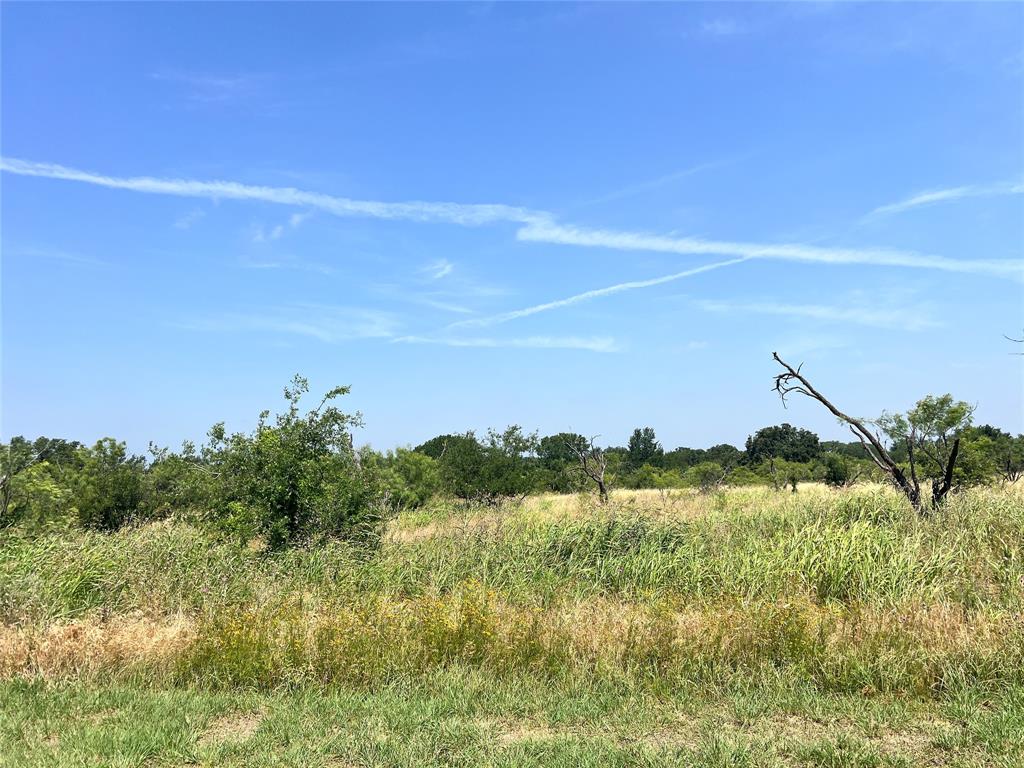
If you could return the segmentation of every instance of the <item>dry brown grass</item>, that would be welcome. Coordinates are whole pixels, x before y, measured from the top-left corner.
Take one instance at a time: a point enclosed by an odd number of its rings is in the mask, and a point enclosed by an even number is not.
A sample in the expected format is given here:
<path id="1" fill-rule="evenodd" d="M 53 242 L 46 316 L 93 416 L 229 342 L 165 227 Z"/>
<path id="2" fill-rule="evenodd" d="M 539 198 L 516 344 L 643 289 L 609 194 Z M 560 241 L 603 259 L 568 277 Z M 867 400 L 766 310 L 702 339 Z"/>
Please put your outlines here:
<path id="1" fill-rule="evenodd" d="M 179 616 L 158 619 L 138 615 L 118 617 L 108 621 L 89 619 L 58 623 L 42 627 L 0 626 L 0 678 L 25 677 L 59 678 L 66 677 L 89 677 L 102 673 L 128 671 L 141 665 L 149 669 L 168 666 L 178 658 L 195 638 L 195 622 L 187 617 Z"/>
<path id="2" fill-rule="evenodd" d="M 607 598 L 557 602 L 544 608 L 515 606 L 472 584 L 462 593 L 405 600 L 378 600 L 364 605 L 293 605 L 269 614 L 249 613 L 225 625 L 205 626 L 187 618 L 120 617 L 109 621 L 85 620 L 42 627 L 0 627 L 0 678 L 70 679 L 120 675 L 141 669 L 154 678 L 177 668 L 201 647 L 207 674 L 217 675 L 221 665 L 256 660 L 263 672 L 281 680 L 341 678 L 366 681 L 396 671 L 421 672 L 459 658 L 503 670 L 533 668 L 539 663 L 605 674 L 665 672 L 704 662 L 728 667 L 804 661 L 827 671 L 850 659 L 869 665 L 891 662 L 911 676 L 934 675 L 959 660 L 987 664 L 994 658 L 1020 659 L 1024 645 L 1024 619 L 1019 615 L 968 612 L 959 606 L 918 604 L 888 608 L 824 606 L 798 599 L 786 605 L 733 603 L 712 605 L 644 606 Z M 375 638 L 388 637 L 384 646 Z"/>
<path id="3" fill-rule="evenodd" d="M 245 741 L 253 735 L 259 727 L 263 719 L 263 715 L 256 713 L 233 713 L 216 719 L 209 725 L 199 739 L 198 744 L 202 749 L 229 743 L 237 743 Z"/>

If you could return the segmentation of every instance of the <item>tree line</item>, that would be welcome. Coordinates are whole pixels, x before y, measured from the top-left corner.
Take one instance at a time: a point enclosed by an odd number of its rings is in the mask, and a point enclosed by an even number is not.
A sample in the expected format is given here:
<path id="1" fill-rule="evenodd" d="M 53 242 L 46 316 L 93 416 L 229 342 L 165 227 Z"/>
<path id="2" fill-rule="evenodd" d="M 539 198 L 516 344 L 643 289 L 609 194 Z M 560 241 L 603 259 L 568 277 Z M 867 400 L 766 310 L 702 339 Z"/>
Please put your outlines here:
<path id="1" fill-rule="evenodd" d="M 651 426 L 636 427 L 625 446 L 598 446 L 593 437 L 570 432 L 541 436 L 515 425 L 478 435 L 473 431 L 440 435 L 412 448 L 383 451 L 354 447 L 352 432 L 362 424 L 361 415 L 344 413 L 336 404 L 349 388 L 335 387 L 312 409 L 302 410 L 309 382 L 297 376 L 284 391 L 286 407 L 272 418 L 264 411 L 252 432 L 227 433 L 223 423 L 214 425 L 201 445 L 186 442 L 179 451 L 151 446 L 147 456 L 130 455 L 124 443 L 107 437 L 90 446 L 55 438 L 14 438 L 0 447 L 0 528 L 16 524 L 31 529 L 70 525 L 110 532 L 128 523 L 181 517 L 246 540 L 259 535 L 272 548 L 323 538 L 341 538 L 370 546 L 379 540 L 385 520 L 399 509 L 420 507 L 437 496 L 487 505 L 540 492 L 568 493 L 592 490 L 604 502 L 610 488 L 648 489 L 692 488 L 707 493 L 724 486 L 765 485 L 795 493 L 802 482 L 816 481 L 839 487 L 869 480 L 893 481 L 920 510 L 920 485 L 929 484 L 935 506 L 944 494 L 966 486 L 1019 479 L 1024 472 L 1024 435 L 1015 436 L 990 425 L 974 426 L 972 407 L 947 395 L 925 397 L 906 414 L 885 414 L 872 421 L 853 420 L 872 436 L 848 442 L 820 440 L 814 432 L 785 423 L 763 427 L 750 435 L 742 449 L 727 443 L 701 448 L 665 449 Z M 782 373 L 780 394 L 810 394 L 809 383 L 793 380 Z"/>

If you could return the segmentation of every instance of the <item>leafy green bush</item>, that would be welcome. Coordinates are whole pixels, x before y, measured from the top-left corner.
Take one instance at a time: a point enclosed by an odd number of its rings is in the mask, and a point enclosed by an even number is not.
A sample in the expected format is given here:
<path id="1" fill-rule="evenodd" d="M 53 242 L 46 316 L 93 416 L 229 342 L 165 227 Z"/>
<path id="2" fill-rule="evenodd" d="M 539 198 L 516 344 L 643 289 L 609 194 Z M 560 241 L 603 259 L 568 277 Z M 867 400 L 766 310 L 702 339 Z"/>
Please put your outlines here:
<path id="1" fill-rule="evenodd" d="M 852 474 L 851 470 L 850 461 L 845 457 L 835 453 L 830 453 L 825 456 L 824 461 L 825 470 L 823 479 L 826 484 L 832 487 L 844 487 L 851 483 Z"/>
<path id="2" fill-rule="evenodd" d="M 107 437 L 100 440 L 91 448 L 81 448 L 79 454 L 81 467 L 72 477 L 73 501 L 79 522 L 85 528 L 101 531 L 112 531 L 118 529 L 139 511 L 142 495 L 144 461 L 142 457 L 128 455 L 125 443 Z"/>
<path id="3" fill-rule="evenodd" d="M 402 448 L 382 454 L 365 448 L 360 451 L 360 462 L 364 470 L 372 471 L 384 497 L 383 502 L 392 509 L 414 509 L 422 506 L 440 491 L 441 483 L 438 462 L 427 454 Z"/>
<path id="4" fill-rule="evenodd" d="M 502 498 L 524 496 L 536 487 L 538 466 L 534 456 L 539 446 L 536 433 L 527 434 L 516 424 L 500 432 L 489 430 L 484 442 L 478 441 L 473 432 L 445 437 L 438 451 L 438 462 L 441 486 L 444 491 L 460 499 L 492 503 Z"/>
<path id="5" fill-rule="evenodd" d="M 207 445 L 202 448 L 202 469 L 215 479 L 209 486 L 210 519 L 236 534 L 264 536 L 269 546 L 277 548 L 321 535 L 375 544 L 379 541 L 384 518 L 372 472 L 362 470 L 352 444 L 350 429 L 361 424 L 360 415 L 347 415 L 330 403 L 350 390 L 340 386 L 328 392 L 316 408 L 302 415 L 299 401 L 309 390 L 308 382 L 297 375 L 284 393 L 289 407 L 270 424 L 268 411 L 262 413 L 254 433 L 226 434 L 223 423 L 212 427 Z"/>

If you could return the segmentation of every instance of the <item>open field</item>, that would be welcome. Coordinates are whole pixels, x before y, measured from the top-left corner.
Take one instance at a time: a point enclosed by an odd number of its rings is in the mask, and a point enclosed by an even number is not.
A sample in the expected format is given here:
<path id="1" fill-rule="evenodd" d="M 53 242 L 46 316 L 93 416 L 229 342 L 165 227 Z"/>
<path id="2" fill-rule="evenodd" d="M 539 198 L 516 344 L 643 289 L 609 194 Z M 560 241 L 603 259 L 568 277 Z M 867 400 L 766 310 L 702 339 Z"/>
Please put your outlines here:
<path id="1" fill-rule="evenodd" d="M 823 765 L 1024 765 L 1019 733 L 1024 732 L 1024 496 L 1011 489 L 978 489 L 956 496 L 939 513 L 919 518 L 892 492 L 871 486 L 843 492 L 807 485 L 796 495 L 749 488 L 704 496 L 686 491 L 617 493 L 607 508 L 582 497 L 536 497 L 512 508 L 467 508 L 437 504 L 393 520 L 382 549 L 373 556 L 344 545 L 267 554 L 259 541 L 233 545 L 181 523 L 166 522 L 109 534 L 79 532 L 27 537 L 9 534 L 0 549 L 0 765 Z"/>

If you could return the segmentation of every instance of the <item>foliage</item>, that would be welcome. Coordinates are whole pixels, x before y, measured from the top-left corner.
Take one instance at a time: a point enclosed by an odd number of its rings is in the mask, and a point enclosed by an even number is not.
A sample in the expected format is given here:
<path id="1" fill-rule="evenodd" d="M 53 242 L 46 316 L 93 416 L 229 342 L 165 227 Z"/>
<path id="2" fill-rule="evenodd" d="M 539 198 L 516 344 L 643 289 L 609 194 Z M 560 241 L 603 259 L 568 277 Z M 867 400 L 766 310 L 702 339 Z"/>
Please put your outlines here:
<path id="1" fill-rule="evenodd" d="M 46 461 L 36 463 L 14 476 L 12 483 L 12 493 L 9 513 L 12 520 L 16 520 L 27 528 L 37 530 L 47 526 L 54 526 L 70 522 L 68 516 L 71 491 L 59 481 L 53 466 Z"/>
<path id="2" fill-rule="evenodd" d="M 1024 434 L 1015 436 L 988 424 L 976 427 L 969 427 L 962 432 L 963 445 L 968 449 L 967 463 L 978 468 L 969 474 L 994 474 L 1006 482 L 1014 482 L 1024 476 Z M 982 456 L 973 455 L 978 453 Z"/>
<path id="3" fill-rule="evenodd" d="M 460 499 L 493 502 L 503 498 L 524 496 L 535 486 L 536 476 L 535 454 L 538 447 L 538 439 L 535 433 L 527 434 L 516 424 L 500 432 L 489 430 L 483 443 L 479 442 L 473 432 L 447 437 L 440 453 L 439 464 L 441 486 L 446 492 Z"/>
<path id="4" fill-rule="evenodd" d="M 965 483 L 976 484 L 981 473 L 977 471 L 961 471 L 959 475 L 954 471 L 960 450 L 961 433 L 971 425 L 974 408 L 964 401 L 954 401 L 950 393 L 941 396 L 927 395 L 905 414 L 885 413 L 875 422 L 892 443 L 905 447 L 912 476 L 932 482 L 933 506 L 937 505 L 947 491 Z"/>
<path id="5" fill-rule="evenodd" d="M 352 446 L 351 428 L 361 425 L 361 416 L 345 414 L 332 401 L 349 392 L 349 387 L 337 387 L 328 392 L 317 407 L 303 415 L 299 403 L 310 387 L 305 379 L 297 375 L 283 393 L 289 406 L 270 423 L 268 411 L 261 414 L 255 432 L 227 434 L 222 423 L 211 428 L 208 442 L 202 449 L 202 470 L 213 474 L 209 504 L 212 519 L 243 535 L 263 535 L 272 548 L 304 541 L 315 535 L 343 538 L 371 544 L 378 542 L 383 520 L 371 474 L 362 471 Z"/>
<path id="6" fill-rule="evenodd" d="M 566 493 L 580 490 L 583 486 L 583 479 L 578 468 L 579 456 L 573 449 L 585 452 L 590 450 L 589 440 L 582 435 L 575 433 L 563 432 L 541 438 L 538 443 L 537 456 L 541 473 L 539 477 L 539 487 L 553 492 Z"/>
<path id="7" fill-rule="evenodd" d="M 703 494 L 716 489 L 726 480 L 727 472 L 719 463 L 712 461 L 705 461 L 688 469 L 684 476 L 684 482 L 689 486 L 698 488 Z"/>
<path id="8" fill-rule="evenodd" d="M 748 460 L 755 464 L 768 459 L 777 458 L 792 462 L 806 462 L 817 458 L 820 453 L 818 436 L 814 433 L 785 423 L 781 425 L 764 427 L 746 440 L 746 451 Z"/>
<path id="9" fill-rule="evenodd" d="M 662 489 L 683 487 L 684 483 L 682 475 L 677 470 L 665 469 L 645 464 L 617 478 L 620 485 L 625 488 L 632 489 Z"/>
<path id="10" fill-rule="evenodd" d="M 854 479 L 854 473 L 852 469 L 851 462 L 846 456 L 838 453 L 829 453 L 824 456 L 825 473 L 824 471 L 824 482 L 831 487 L 844 487 L 852 483 Z"/>
<path id="11" fill-rule="evenodd" d="M 661 445 L 657 440 L 654 429 L 650 427 L 643 427 L 634 430 L 629 440 L 627 451 L 629 465 L 635 469 L 647 464 L 654 466 L 660 466 L 664 455 L 664 451 Z"/>
<path id="12" fill-rule="evenodd" d="M 138 513 L 142 499 L 144 459 L 138 456 L 128 456 L 126 444 L 108 437 L 100 440 L 92 447 L 79 449 L 80 468 L 75 474 L 72 481 L 74 503 L 80 524 L 85 528 L 108 532 L 118 529 Z"/>
<path id="13" fill-rule="evenodd" d="M 384 494 L 386 503 L 393 509 L 411 509 L 421 507 L 440 491 L 441 486 L 438 462 L 427 454 L 403 448 L 382 454 L 366 449 L 360 450 L 360 462 L 364 470 L 375 472 L 376 483 Z"/>

